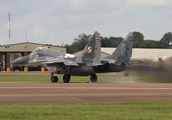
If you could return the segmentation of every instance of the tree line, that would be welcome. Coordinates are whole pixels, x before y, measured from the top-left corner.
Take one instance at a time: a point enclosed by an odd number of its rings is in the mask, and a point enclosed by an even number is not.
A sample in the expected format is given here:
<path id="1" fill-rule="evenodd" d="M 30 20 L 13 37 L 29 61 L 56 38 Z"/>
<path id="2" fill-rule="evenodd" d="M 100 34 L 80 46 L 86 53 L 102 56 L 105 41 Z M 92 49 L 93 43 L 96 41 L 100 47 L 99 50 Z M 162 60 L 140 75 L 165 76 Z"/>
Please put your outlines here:
<path id="1" fill-rule="evenodd" d="M 162 48 L 160 49 L 170 48 L 170 46 L 172 43 L 172 34 L 171 32 L 165 33 L 163 37 L 159 40 L 158 41 L 156 40 L 146 40 L 144 39 L 144 35 L 141 33 L 137 31 L 134 31 L 133 33 L 133 37 L 134 41 L 133 46 L 135 48 Z M 83 33 L 79 35 L 78 36 L 78 37 L 74 39 L 71 45 L 67 44 L 66 44 L 62 47 L 65 47 L 67 52 L 70 53 L 75 53 L 84 49 L 85 46 L 88 42 L 92 36 L 93 35 L 87 35 Z M 101 35 L 101 47 L 117 47 L 124 38 L 120 37 L 114 37 L 112 36 L 108 38 L 109 37 L 102 37 Z"/>

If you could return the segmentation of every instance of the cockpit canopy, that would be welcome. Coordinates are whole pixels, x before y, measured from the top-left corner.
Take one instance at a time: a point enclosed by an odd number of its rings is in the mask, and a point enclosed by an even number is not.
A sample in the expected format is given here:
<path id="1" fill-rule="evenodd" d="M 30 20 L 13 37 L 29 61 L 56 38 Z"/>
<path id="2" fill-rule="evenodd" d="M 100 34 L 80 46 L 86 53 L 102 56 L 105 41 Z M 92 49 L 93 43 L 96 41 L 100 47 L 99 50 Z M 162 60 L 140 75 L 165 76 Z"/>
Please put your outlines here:
<path id="1" fill-rule="evenodd" d="M 49 48 L 43 47 L 37 47 L 31 54 L 39 52 L 43 52 L 47 50 Z"/>

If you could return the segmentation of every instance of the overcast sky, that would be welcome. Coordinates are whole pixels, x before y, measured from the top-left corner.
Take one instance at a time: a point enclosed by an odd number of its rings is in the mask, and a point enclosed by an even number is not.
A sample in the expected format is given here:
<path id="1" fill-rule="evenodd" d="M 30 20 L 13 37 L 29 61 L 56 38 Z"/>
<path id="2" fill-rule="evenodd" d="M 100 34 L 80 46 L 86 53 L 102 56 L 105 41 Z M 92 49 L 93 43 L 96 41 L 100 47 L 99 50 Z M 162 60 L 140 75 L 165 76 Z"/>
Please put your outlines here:
<path id="1" fill-rule="evenodd" d="M 125 37 L 129 31 L 138 31 L 142 33 L 146 39 L 160 40 L 166 32 L 172 32 L 172 0 L 0 0 L 0 45 L 4 44 L 26 42 L 26 28 L 27 30 L 27 40 L 30 42 L 59 45 L 66 44 L 71 44 L 76 37 L 80 34 L 85 33 L 86 35 L 95 33 L 93 31 L 97 31 L 104 37 L 108 37 L 112 36 L 117 37 Z M 10 23 L 11 37 L 9 40 L 8 31 L 9 27 L 8 16 L 9 11 L 11 15 Z"/>

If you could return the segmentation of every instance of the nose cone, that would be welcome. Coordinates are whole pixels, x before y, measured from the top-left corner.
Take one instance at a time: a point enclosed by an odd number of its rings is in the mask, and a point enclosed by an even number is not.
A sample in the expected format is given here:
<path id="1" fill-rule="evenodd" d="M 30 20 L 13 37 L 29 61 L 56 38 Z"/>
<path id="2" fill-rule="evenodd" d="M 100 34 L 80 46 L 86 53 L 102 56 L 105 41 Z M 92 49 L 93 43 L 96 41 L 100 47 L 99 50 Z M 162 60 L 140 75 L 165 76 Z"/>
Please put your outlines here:
<path id="1" fill-rule="evenodd" d="M 20 63 L 18 62 L 22 59 L 21 58 L 20 56 L 19 58 L 15 59 L 12 63 L 13 66 L 18 63 Z"/>
<path id="2" fill-rule="evenodd" d="M 29 59 L 29 56 L 22 56 L 24 57 L 20 57 L 14 60 L 12 63 L 13 66 L 23 66 L 28 63 Z"/>

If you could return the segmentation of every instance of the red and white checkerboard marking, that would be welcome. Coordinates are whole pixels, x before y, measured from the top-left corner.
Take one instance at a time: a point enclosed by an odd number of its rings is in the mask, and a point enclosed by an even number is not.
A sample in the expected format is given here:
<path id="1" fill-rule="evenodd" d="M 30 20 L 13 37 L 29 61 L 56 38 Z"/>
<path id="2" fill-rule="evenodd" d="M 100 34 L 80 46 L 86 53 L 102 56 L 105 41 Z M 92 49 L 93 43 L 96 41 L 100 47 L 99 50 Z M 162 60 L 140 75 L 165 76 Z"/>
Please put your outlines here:
<path id="1" fill-rule="evenodd" d="M 89 46 L 87 48 L 87 53 L 91 53 L 92 52 L 92 48 L 93 47 Z"/>

